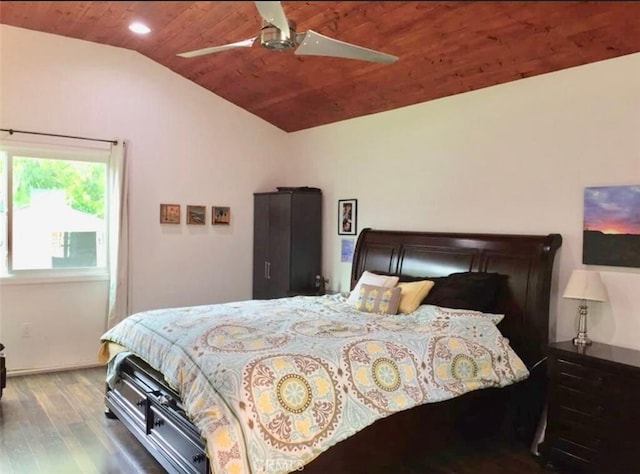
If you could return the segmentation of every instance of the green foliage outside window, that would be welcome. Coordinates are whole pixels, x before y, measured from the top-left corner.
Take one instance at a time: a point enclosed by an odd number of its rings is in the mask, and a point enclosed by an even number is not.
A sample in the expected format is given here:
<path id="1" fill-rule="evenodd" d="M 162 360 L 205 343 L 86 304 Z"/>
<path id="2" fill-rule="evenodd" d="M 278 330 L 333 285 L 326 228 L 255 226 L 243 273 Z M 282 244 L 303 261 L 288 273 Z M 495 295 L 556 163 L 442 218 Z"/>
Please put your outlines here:
<path id="1" fill-rule="evenodd" d="M 47 159 L 21 158 L 15 157 L 13 163 L 14 192 L 13 197 L 14 208 L 30 204 L 31 189 L 62 189 L 66 190 L 67 204 L 74 209 L 103 218 L 105 213 L 104 205 L 106 166 L 100 163 Z"/>

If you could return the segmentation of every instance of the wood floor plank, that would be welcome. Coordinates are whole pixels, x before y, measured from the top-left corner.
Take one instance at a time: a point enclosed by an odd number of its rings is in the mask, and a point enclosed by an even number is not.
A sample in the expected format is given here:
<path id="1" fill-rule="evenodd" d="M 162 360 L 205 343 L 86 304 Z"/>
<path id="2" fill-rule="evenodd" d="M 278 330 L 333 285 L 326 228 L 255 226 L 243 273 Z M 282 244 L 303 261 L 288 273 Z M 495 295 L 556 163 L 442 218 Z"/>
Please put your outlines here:
<path id="1" fill-rule="evenodd" d="M 0 445 L 2 456 L 8 466 L 8 472 L 29 472 L 38 473 L 43 472 L 39 467 L 36 456 L 32 451 L 24 432 L 19 429 L 14 429 L 5 433 L 4 430 L 0 429 Z"/>
<path id="2" fill-rule="evenodd" d="M 107 419 L 104 415 L 104 393 L 106 372 L 104 366 L 95 368 L 9 378 L 0 405 L 0 474 L 161 474 L 166 472 L 118 420 Z M 457 447 L 433 453 L 398 465 L 381 467 L 379 473 L 408 474 L 543 474 L 548 473 L 524 447 L 490 443 Z"/>

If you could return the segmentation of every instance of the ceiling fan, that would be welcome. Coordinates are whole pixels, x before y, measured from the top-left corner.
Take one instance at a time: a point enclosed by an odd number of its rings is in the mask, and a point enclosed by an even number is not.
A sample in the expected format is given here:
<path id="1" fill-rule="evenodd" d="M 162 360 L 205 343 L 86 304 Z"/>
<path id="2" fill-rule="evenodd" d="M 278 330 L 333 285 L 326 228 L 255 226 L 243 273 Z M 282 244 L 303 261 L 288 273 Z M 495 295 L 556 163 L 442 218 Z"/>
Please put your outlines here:
<path id="1" fill-rule="evenodd" d="M 280 1 L 255 1 L 256 7 L 262 19 L 262 28 L 257 36 L 233 43 L 205 48 L 178 54 L 181 58 L 189 58 L 228 50 L 240 47 L 251 47 L 256 39 L 260 39 L 261 46 L 269 49 L 281 51 L 295 49 L 295 55 L 306 55 L 327 56 L 383 63 L 393 63 L 398 59 L 396 56 L 351 44 L 325 36 L 311 30 L 300 33 L 296 32 L 296 24 L 291 20 L 287 19 Z"/>

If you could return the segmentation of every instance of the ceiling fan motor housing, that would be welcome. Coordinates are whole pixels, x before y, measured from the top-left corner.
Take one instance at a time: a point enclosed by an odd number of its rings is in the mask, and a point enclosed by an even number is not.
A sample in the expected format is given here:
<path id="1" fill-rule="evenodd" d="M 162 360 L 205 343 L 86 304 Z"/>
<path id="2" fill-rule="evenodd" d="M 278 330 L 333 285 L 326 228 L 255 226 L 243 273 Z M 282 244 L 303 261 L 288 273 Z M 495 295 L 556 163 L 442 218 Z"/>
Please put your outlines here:
<path id="1" fill-rule="evenodd" d="M 296 25 L 294 21 L 288 20 L 290 30 L 289 35 L 275 26 L 263 20 L 260 36 L 261 45 L 266 48 L 274 50 L 285 50 L 293 48 L 297 46 L 296 37 L 296 30 L 295 32 Z"/>

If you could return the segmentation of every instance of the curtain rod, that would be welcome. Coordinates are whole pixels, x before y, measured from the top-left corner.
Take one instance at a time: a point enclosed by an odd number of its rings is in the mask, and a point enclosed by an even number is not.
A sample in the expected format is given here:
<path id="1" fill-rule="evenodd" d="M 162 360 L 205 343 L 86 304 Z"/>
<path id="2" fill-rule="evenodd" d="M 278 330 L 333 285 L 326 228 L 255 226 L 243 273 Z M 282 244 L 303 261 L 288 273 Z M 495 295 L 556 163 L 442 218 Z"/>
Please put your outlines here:
<path id="1" fill-rule="evenodd" d="M 99 139 L 82 137 L 66 135 L 54 134 L 38 132 L 27 131 L 21 130 L 7 129 L 1 128 L 0 131 L 7 132 L 11 135 L 15 133 L 19 133 L 36 135 L 45 136 L 66 138 L 102 142 L 110 143 L 114 145 L 118 145 L 118 141 L 116 140 Z"/>

